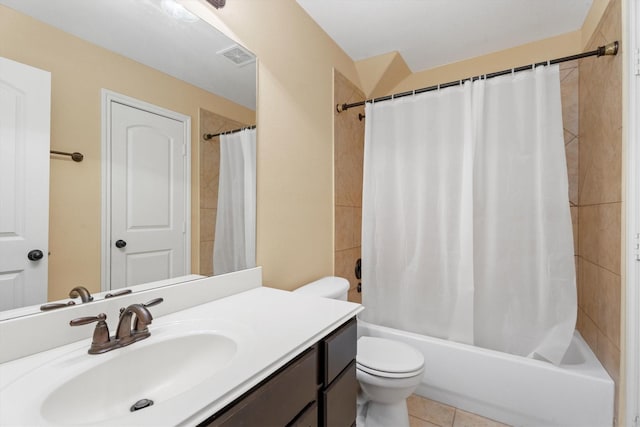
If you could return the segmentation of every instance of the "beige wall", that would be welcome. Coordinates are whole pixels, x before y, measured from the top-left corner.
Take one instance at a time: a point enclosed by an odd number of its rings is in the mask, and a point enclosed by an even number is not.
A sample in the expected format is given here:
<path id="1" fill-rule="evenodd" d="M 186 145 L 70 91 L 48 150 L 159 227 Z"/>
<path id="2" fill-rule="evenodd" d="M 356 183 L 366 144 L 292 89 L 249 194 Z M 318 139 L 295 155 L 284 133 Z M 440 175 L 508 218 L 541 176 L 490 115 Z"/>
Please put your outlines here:
<path id="1" fill-rule="evenodd" d="M 578 214 L 579 218 L 578 249 L 579 278 L 578 283 L 579 310 L 577 327 L 616 383 L 616 399 L 620 402 L 621 310 L 621 226 L 622 204 L 622 54 L 614 57 L 606 57 L 595 60 L 583 60 L 580 64 L 579 89 L 580 93 L 579 112 L 579 132 L 580 136 Z M 621 0 L 612 0 L 586 48 L 591 51 L 595 46 L 621 39 Z"/>
<path id="2" fill-rule="evenodd" d="M 190 116 L 192 120 L 192 254 L 194 272 L 198 269 L 199 167 L 198 156 L 199 150 L 198 109 L 202 107 L 225 115 L 241 122 L 252 123 L 255 119 L 255 113 L 245 108 L 79 39 L 0 5 L 0 56 L 52 72 L 52 86 L 51 148 L 63 151 L 79 151 L 85 155 L 83 162 L 77 163 L 57 157 L 51 159 L 50 220 L 49 299 L 66 298 L 69 289 L 81 283 L 95 293 L 100 287 L 101 144 L 101 89 L 105 88 L 123 94 Z"/>
<path id="3" fill-rule="evenodd" d="M 335 152 L 334 169 L 335 191 L 335 275 L 349 279 L 350 284 L 349 301 L 361 302 L 361 295 L 357 291 L 358 280 L 355 275 L 355 263 L 361 256 L 362 189 L 363 185 L 364 133 L 364 120 L 359 120 L 359 115 L 364 114 L 364 107 L 356 107 L 341 113 L 334 112 L 334 147 Z M 349 103 L 365 100 L 365 94 L 336 70 L 334 88 L 336 102 Z"/>
<path id="4" fill-rule="evenodd" d="M 200 183 L 199 187 L 200 193 L 200 254 L 199 273 L 208 276 L 213 275 L 213 246 L 215 238 L 215 229 L 217 213 L 218 191 L 220 164 L 220 136 L 207 140 L 202 137 L 206 134 L 217 134 L 250 125 L 252 123 L 241 123 L 204 109 L 200 109 L 200 128 L 199 132 L 200 138 Z"/>
<path id="5" fill-rule="evenodd" d="M 267 1 L 233 0 L 218 12 L 208 7 L 208 14 L 217 16 L 234 32 L 240 41 L 258 56 L 257 186 L 257 264 L 262 266 L 265 285 L 286 289 L 291 289 L 334 272 L 333 164 L 333 68 L 337 69 L 355 83 L 359 81 L 353 62 L 293 0 L 273 0 Z"/>

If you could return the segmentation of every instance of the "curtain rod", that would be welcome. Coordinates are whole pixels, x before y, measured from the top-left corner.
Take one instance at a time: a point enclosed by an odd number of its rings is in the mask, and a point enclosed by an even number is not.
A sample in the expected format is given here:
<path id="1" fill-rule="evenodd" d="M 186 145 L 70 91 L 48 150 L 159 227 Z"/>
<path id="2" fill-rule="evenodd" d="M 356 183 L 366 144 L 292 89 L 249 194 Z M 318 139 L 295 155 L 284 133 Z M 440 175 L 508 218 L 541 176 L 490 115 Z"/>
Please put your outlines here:
<path id="1" fill-rule="evenodd" d="M 227 131 L 215 134 L 204 134 L 203 137 L 204 140 L 209 140 L 213 138 L 221 135 L 230 134 L 236 133 L 244 130 L 255 129 L 257 125 L 251 125 L 253 126 L 248 126 L 229 131 Z"/>
<path id="2" fill-rule="evenodd" d="M 529 70 L 537 66 L 550 65 L 593 56 L 617 55 L 620 43 L 616 41 L 603 46 L 600 46 L 595 50 L 574 55 L 536 63 L 514 68 L 486 74 L 484 75 L 470 77 L 442 84 L 435 85 L 418 89 L 381 97 L 353 103 L 349 104 L 345 103 L 336 105 L 336 111 L 340 113 L 350 108 L 364 105 L 368 102 L 379 102 L 417 94 L 460 85 L 465 81 L 473 81 L 481 79 L 487 79 L 521 71 Z"/>
<path id="3" fill-rule="evenodd" d="M 77 162 L 81 162 L 84 157 L 82 153 L 76 152 L 71 153 L 67 152 L 58 151 L 54 150 L 50 150 L 50 154 L 60 155 L 64 156 L 68 156 L 71 157 L 73 161 Z"/>

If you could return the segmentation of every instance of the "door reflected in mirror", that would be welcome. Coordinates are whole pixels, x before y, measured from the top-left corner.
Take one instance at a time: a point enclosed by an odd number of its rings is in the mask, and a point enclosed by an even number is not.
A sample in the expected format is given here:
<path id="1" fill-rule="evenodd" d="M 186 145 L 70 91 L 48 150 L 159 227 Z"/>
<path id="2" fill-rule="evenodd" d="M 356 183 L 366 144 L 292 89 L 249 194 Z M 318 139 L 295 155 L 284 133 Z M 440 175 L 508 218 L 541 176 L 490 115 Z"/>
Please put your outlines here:
<path id="1" fill-rule="evenodd" d="M 199 19 L 177 19 L 164 11 L 160 0 L 143 0 L 135 2 L 115 2 L 108 0 L 43 2 L 38 0 L 0 0 L 0 56 L 51 73 L 51 118 L 50 149 L 84 154 L 83 162 L 74 162 L 68 157 L 54 155 L 50 157 L 49 191 L 48 248 L 42 250 L 48 264 L 47 299 L 30 304 L 69 299 L 68 292 L 80 284 L 95 294 L 122 287 L 123 283 L 104 283 L 102 252 L 112 243 L 103 241 L 102 216 L 104 200 L 102 170 L 105 164 L 102 142 L 104 119 L 101 103 L 101 90 L 107 89 L 190 117 L 191 168 L 187 198 L 191 214 L 187 222 L 191 230 L 188 269 L 184 274 L 213 274 L 213 251 L 218 207 L 219 141 L 204 141 L 204 133 L 218 133 L 255 125 L 256 61 L 237 66 L 219 53 L 239 44 Z"/>

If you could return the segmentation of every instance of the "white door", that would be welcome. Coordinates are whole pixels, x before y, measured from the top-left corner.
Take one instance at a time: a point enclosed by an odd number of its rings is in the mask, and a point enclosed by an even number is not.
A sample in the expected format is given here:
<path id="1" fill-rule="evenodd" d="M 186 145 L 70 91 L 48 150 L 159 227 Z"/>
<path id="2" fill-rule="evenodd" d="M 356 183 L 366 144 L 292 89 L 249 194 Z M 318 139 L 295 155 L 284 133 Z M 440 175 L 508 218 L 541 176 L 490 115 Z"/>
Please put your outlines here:
<path id="1" fill-rule="evenodd" d="M 111 102 L 111 250 L 110 290 L 118 288 L 185 275 L 189 272 L 187 243 L 186 208 L 187 204 L 186 185 L 187 179 L 185 122 L 112 101 Z"/>
<path id="2" fill-rule="evenodd" d="M 45 302 L 47 298 L 48 264 L 49 163 L 50 137 L 51 77 L 49 72 L 38 69 L 0 57 L 0 311 Z"/>

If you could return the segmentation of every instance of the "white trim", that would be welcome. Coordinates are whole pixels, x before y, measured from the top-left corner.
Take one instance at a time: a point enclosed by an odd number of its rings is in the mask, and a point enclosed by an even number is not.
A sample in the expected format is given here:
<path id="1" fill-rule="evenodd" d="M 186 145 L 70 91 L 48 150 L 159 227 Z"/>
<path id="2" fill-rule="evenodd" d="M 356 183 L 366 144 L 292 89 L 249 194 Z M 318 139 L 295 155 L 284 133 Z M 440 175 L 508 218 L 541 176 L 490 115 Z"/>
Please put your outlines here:
<path id="1" fill-rule="evenodd" d="M 101 184 L 101 291 L 108 291 L 110 280 L 110 263 L 111 207 L 111 189 L 109 184 L 111 180 L 110 171 L 110 142 L 111 103 L 115 102 L 169 118 L 183 123 L 185 143 L 185 215 L 185 275 L 190 274 L 191 270 L 191 117 L 180 113 L 176 112 L 106 89 L 101 89 L 101 96 L 102 113 L 101 146 L 102 165 Z"/>
<path id="2" fill-rule="evenodd" d="M 625 426 L 640 426 L 640 260 L 640 250 L 637 245 L 640 244 L 640 170 L 640 122 L 637 117 L 640 112 L 640 72 L 639 66 L 640 56 L 640 8 L 637 0 L 626 2 L 627 9 L 623 16 L 626 26 L 624 33 L 623 50 L 625 54 L 625 83 L 628 88 L 623 88 L 625 123 L 623 129 L 625 133 L 626 175 L 626 220 L 625 253 L 627 257 L 625 261 L 626 269 L 626 312 L 624 329 L 626 334 L 625 339 L 625 379 L 626 389 L 623 395 L 625 399 Z"/>

